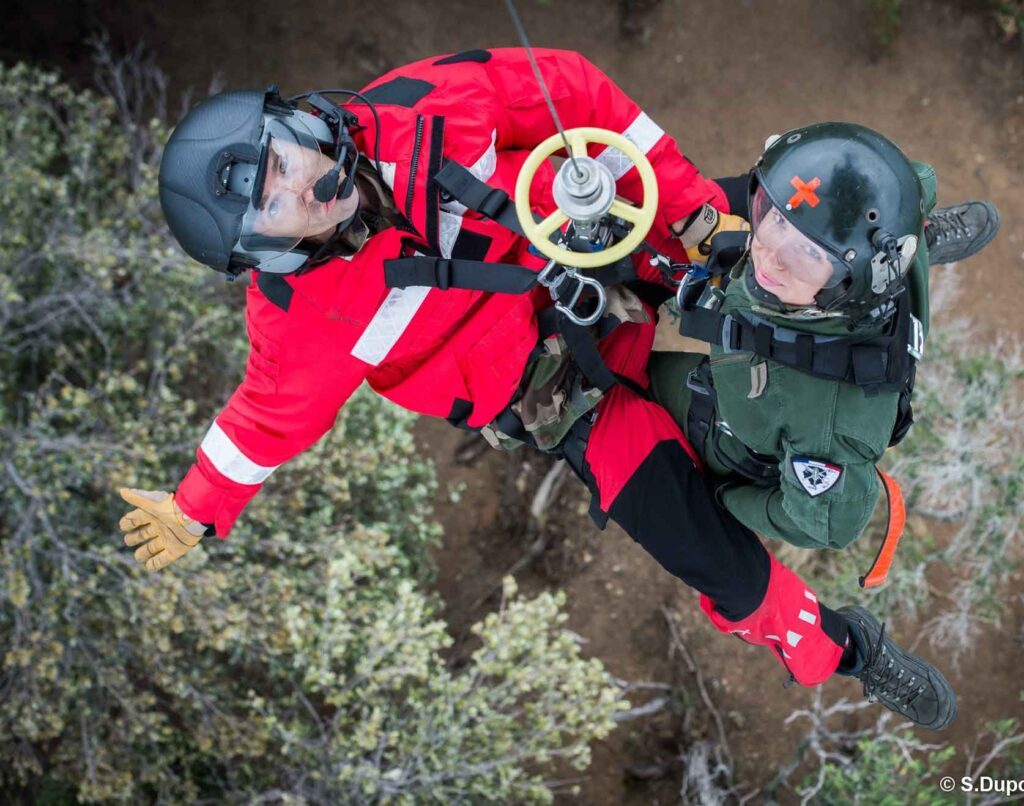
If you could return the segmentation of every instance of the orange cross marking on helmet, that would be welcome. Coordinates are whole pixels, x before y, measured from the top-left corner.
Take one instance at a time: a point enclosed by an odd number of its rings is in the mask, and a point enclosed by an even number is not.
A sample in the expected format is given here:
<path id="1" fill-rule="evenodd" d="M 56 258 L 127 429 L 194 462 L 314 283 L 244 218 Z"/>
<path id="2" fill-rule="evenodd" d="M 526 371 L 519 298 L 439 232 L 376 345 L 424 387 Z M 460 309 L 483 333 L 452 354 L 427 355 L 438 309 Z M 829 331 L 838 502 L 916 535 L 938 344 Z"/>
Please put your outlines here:
<path id="1" fill-rule="evenodd" d="M 794 176 L 790 181 L 791 185 L 796 189 L 796 193 L 790 198 L 788 204 L 789 208 L 795 208 L 805 201 L 812 207 L 816 207 L 820 200 L 814 191 L 820 186 L 821 182 L 820 178 L 815 177 L 809 182 L 805 182 L 798 176 Z"/>

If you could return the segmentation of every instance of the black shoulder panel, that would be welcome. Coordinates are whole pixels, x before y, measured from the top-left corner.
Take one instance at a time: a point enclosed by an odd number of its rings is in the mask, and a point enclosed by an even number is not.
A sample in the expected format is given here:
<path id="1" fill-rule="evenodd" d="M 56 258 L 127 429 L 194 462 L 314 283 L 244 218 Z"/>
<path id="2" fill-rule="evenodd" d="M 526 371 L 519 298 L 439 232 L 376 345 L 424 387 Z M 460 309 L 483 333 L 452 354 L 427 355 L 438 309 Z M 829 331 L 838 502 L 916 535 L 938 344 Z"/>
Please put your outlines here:
<path id="1" fill-rule="evenodd" d="M 434 66 L 460 63 L 465 62 L 470 62 L 485 63 L 491 59 L 492 55 L 489 51 L 481 49 L 473 49 L 460 52 L 433 62 Z"/>
<path id="2" fill-rule="evenodd" d="M 419 101 L 435 88 L 434 84 L 424 80 L 400 76 L 372 88 L 363 93 L 373 104 L 391 104 L 410 108 L 415 106 Z"/>
<path id="3" fill-rule="evenodd" d="M 262 294 L 272 303 L 284 311 L 288 311 L 294 290 L 281 275 L 265 272 L 257 272 L 257 285 Z"/>

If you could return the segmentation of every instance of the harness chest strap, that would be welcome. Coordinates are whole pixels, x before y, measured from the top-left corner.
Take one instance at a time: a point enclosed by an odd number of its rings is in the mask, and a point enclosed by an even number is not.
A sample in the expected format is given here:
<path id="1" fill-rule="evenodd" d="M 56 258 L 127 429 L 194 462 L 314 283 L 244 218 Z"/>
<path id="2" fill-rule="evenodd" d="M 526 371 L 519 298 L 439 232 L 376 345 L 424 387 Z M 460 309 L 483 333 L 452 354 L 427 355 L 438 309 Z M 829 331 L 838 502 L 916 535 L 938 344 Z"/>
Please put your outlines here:
<path id="1" fill-rule="evenodd" d="M 713 432 L 712 444 L 716 459 L 732 471 L 758 486 L 776 484 L 779 477 L 778 461 L 773 458 L 757 454 L 737 439 L 746 452 L 746 456 L 738 460 L 730 456 L 721 446 L 721 434 L 725 423 L 716 423 L 717 397 L 710 369 L 710 359 L 706 355 L 695 369 L 691 371 L 685 383 L 692 392 L 684 431 L 688 440 L 702 460 L 706 461 L 705 448 L 708 435 Z"/>
<path id="2" fill-rule="evenodd" d="M 418 286 L 447 290 L 455 288 L 493 293 L 524 294 L 539 284 L 540 273 L 524 266 L 434 255 L 418 255 L 384 261 L 385 285 L 390 288 Z M 573 321 L 560 311 L 548 307 L 538 315 L 542 341 L 548 335 L 560 333 L 580 370 L 591 385 L 605 392 L 617 383 L 623 383 L 646 395 L 642 389 L 609 369 L 600 354 L 596 342 L 620 323 L 614 316 L 607 316 L 598 324 L 596 332 Z M 447 197 L 521 235 L 522 230 L 508 194 L 481 181 L 460 164 L 450 160 L 435 176 L 434 180 Z M 637 280 L 635 268 L 627 257 L 615 263 L 587 271 L 586 277 L 606 287 Z M 496 417 L 496 424 L 502 432 L 526 442 L 531 441 L 512 411 L 508 407 Z M 576 297 L 579 278 L 574 281 L 563 282 L 552 288 L 554 300 L 562 303 Z M 469 413 L 462 411 L 451 419 L 458 425 L 466 421 Z M 553 233 L 552 239 L 560 238 L 560 233 Z"/>
<path id="3" fill-rule="evenodd" d="M 720 346 L 727 352 L 751 352 L 817 377 L 851 383 L 861 387 L 869 394 L 884 391 L 902 391 L 911 377 L 915 361 L 921 355 L 921 324 L 910 311 L 908 302 L 901 297 L 897 302 L 897 311 L 886 332 L 869 338 L 811 334 L 774 324 L 753 314 L 727 313 L 698 306 L 686 306 L 682 312 L 680 334 Z"/>

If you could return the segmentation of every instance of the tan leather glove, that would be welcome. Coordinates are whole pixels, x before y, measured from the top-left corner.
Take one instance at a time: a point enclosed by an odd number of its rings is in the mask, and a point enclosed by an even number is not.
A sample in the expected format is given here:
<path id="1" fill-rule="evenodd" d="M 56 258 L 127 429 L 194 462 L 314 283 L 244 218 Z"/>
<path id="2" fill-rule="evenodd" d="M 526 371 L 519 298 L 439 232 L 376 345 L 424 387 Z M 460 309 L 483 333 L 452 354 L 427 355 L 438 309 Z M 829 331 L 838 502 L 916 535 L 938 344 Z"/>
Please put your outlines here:
<path id="1" fill-rule="evenodd" d="M 702 265 L 706 262 L 711 251 L 711 239 L 720 232 L 731 231 L 750 231 L 750 224 L 739 216 L 720 212 L 709 204 L 705 204 L 687 218 L 673 224 L 670 228 L 673 235 L 679 237 L 691 261 Z"/>
<path id="2" fill-rule="evenodd" d="M 121 518 L 119 528 L 126 532 L 124 540 L 128 547 L 138 546 L 134 556 L 149 571 L 157 571 L 172 563 L 198 545 L 206 530 L 205 525 L 188 517 L 176 504 L 173 493 L 122 488 L 118 492 L 128 504 L 136 507 Z"/>

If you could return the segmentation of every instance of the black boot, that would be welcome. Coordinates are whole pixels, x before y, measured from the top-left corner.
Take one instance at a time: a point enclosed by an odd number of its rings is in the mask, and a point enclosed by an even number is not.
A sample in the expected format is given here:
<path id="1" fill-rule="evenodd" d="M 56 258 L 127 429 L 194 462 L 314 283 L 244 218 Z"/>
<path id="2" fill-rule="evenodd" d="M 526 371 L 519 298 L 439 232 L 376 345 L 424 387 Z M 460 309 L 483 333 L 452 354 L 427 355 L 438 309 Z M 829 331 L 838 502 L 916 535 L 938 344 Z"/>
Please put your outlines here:
<path id="1" fill-rule="evenodd" d="M 920 726 L 937 731 L 949 725 L 957 715 L 957 699 L 954 691 L 940 672 L 922 659 L 899 648 L 885 632 L 884 626 L 865 608 L 858 606 L 840 607 L 837 612 L 848 621 L 852 641 L 856 643 L 853 664 L 840 664 L 839 673 L 859 679 L 869 700 L 876 701 Z"/>
<path id="2" fill-rule="evenodd" d="M 994 238 L 1000 227 L 1000 218 L 997 210 L 991 202 L 972 200 L 950 207 L 936 209 L 928 216 L 924 232 L 929 254 L 929 265 L 950 263 L 962 260 L 978 252 Z"/>

